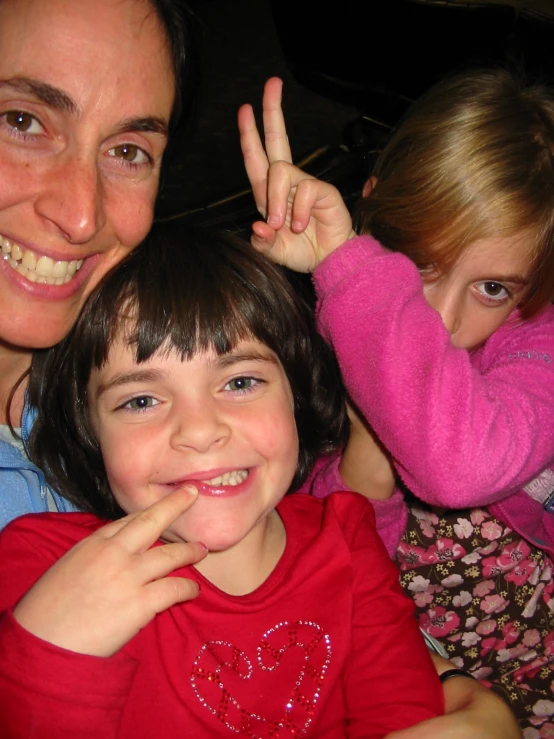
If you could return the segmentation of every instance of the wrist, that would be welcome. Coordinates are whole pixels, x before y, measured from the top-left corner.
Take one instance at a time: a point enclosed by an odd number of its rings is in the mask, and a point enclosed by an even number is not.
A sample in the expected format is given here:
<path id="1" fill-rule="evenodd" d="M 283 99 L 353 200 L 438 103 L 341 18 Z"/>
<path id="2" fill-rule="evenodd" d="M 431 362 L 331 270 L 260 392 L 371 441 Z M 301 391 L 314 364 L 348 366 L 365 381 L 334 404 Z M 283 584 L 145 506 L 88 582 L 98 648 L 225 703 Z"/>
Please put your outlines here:
<path id="1" fill-rule="evenodd" d="M 439 679 L 442 685 L 448 680 L 452 678 L 461 677 L 468 678 L 472 680 L 477 680 L 469 671 L 457 668 L 452 668 L 446 670 L 439 674 Z"/>

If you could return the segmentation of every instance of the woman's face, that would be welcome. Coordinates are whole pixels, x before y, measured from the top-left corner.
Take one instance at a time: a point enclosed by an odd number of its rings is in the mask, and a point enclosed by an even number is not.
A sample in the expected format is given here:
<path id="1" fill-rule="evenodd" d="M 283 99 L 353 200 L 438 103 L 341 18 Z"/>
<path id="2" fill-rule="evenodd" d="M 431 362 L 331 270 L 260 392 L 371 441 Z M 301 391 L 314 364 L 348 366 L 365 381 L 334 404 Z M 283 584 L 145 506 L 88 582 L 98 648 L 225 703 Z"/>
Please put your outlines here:
<path id="1" fill-rule="evenodd" d="M 72 325 L 86 296 L 106 271 L 140 242 L 150 228 L 175 90 L 172 65 L 165 34 L 148 0 L 0 0 L 0 246 L 4 259 L 0 260 L 0 342 L 17 350 L 49 347 L 61 339 Z"/>

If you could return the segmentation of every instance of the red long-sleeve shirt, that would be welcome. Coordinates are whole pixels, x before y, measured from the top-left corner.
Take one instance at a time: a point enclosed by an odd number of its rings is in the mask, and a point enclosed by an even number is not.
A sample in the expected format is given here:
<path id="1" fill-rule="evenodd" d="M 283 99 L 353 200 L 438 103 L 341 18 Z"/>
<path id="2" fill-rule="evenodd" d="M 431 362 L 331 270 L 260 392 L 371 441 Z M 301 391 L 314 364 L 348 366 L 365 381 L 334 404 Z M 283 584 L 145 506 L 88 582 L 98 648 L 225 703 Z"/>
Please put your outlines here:
<path id="1" fill-rule="evenodd" d="M 96 517 L 80 513 L 24 516 L 11 523 L 0 535 L 0 734 L 7 739 L 37 739 L 190 737 L 196 739 L 237 736 L 264 737 L 377 738 L 442 712 L 442 690 L 413 616 L 413 606 L 400 590 L 397 573 L 376 533 L 372 508 L 362 496 L 343 492 L 321 501 L 305 495 L 287 495 L 278 508 L 286 529 L 286 550 L 271 575 L 255 592 L 240 597 L 226 594 L 209 583 L 192 566 L 174 572 L 201 582 L 200 596 L 192 602 L 176 605 L 162 613 L 112 657 L 102 658 L 73 653 L 42 641 L 20 627 L 10 612 L 23 594 L 66 550 L 103 524 Z"/>

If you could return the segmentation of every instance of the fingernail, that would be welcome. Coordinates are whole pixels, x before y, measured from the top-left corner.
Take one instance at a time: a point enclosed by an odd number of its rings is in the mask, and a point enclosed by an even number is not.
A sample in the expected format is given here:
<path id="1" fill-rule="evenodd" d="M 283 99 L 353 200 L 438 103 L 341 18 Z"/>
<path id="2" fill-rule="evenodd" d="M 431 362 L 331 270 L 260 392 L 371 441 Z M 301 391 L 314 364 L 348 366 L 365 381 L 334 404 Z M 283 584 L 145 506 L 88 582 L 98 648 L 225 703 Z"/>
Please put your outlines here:
<path id="1" fill-rule="evenodd" d="M 279 218 L 276 216 L 270 215 L 267 220 L 268 223 L 271 224 L 276 224 L 279 222 Z"/>
<path id="2" fill-rule="evenodd" d="M 207 546 L 202 542 L 196 542 L 207 552 L 209 551 Z"/>
<path id="3" fill-rule="evenodd" d="M 194 496 L 198 495 L 198 491 L 196 487 L 192 485 L 188 484 L 183 487 L 183 488 L 189 495 Z"/>

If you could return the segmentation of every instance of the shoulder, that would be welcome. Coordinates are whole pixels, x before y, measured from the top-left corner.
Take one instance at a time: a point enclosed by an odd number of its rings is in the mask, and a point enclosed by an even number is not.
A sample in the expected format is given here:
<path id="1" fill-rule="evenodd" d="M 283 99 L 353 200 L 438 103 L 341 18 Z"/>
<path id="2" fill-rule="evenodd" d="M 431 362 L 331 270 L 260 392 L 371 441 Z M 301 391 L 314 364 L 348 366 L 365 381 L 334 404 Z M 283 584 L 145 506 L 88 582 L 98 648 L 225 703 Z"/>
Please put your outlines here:
<path id="1" fill-rule="evenodd" d="M 538 314 L 528 319 L 523 319 L 518 311 L 514 311 L 504 324 L 493 334 L 487 342 L 487 346 L 501 346 L 517 348 L 524 352 L 526 346 L 530 348 L 544 346 L 545 350 L 552 352 L 554 348 L 554 306 L 549 305 Z M 517 351 L 511 355 L 513 359 L 518 358 Z"/>
<path id="2" fill-rule="evenodd" d="M 348 539 L 355 537 L 359 530 L 376 532 L 375 515 L 373 507 L 368 499 L 358 493 L 347 491 L 334 492 L 322 499 L 300 493 L 294 493 L 286 496 L 279 506 L 279 512 L 283 517 L 286 523 L 293 522 L 298 523 L 304 530 L 334 527 L 340 528 Z"/>
<path id="3" fill-rule="evenodd" d="M 22 516 L 10 522 L 0 534 L 0 612 L 13 607 L 46 571 L 76 544 L 103 524 L 99 520 L 88 514 L 41 513 Z"/>
<path id="4" fill-rule="evenodd" d="M 4 552 L 8 549 L 35 546 L 42 551 L 61 550 L 69 548 L 102 526 L 105 522 L 90 514 L 80 513 L 42 513 L 25 515 L 11 521 L 0 533 L 0 549 Z"/>
<path id="5" fill-rule="evenodd" d="M 498 369 L 509 368 L 516 371 L 545 373 L 549 375 L 554 369 L 554 306 L 550 306 L 531 318 L 524 321 L 516 310 L 508 319 L 487 341 L 482 347 L 472 352 L 472 365 L 480 367 L 480 371 L 494 371 Z"/>

